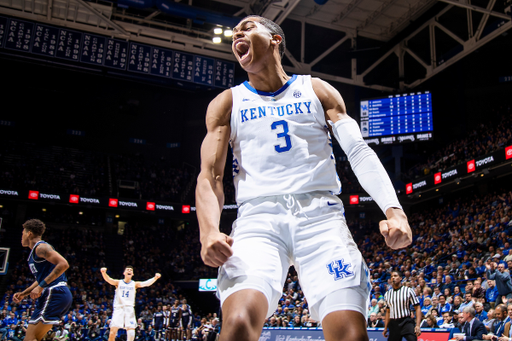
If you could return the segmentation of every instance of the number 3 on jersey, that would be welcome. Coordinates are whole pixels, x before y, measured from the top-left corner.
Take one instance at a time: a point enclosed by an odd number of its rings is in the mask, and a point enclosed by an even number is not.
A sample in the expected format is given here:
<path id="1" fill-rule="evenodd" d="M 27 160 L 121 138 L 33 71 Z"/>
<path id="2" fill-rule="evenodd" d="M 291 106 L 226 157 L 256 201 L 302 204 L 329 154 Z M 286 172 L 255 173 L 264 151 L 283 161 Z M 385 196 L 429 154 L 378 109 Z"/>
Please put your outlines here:
<path id="1" fill-rule="evenodd" d="M 285 146 L 277 145 L 274 146 L 276 151 L 280 153 L 285 152 L 291 149 L 292 146 L 291 143 L 290 135 L 288 135 L 289 130 L 287 121 L 283 120 L 279 121 L 276 121 L 272 123 L 271 128 L 273 130 L 277 129 L 278 126 L 282 126 L 283 130 L 283 132 L 279 133 L 277 133 L 277 137 L 280 138 L 285 138 Z"/>

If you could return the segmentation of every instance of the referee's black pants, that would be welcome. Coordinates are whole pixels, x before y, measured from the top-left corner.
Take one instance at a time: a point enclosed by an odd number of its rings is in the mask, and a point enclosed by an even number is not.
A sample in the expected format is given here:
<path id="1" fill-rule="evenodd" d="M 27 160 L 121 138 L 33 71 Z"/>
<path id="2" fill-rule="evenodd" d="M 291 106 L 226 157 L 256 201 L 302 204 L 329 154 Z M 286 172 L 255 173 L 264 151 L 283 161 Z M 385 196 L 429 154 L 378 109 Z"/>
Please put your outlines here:
<path id="1" fill-rule="evenodd" d="M 388 327 L 389 333 L 388 341 L 402 341 L 402 337 L 409 341 L 417 341 L 417 337 L 414 331 L 415 325 L 415 321 L 409 317 L 399 319 L 390 319 Z"/>

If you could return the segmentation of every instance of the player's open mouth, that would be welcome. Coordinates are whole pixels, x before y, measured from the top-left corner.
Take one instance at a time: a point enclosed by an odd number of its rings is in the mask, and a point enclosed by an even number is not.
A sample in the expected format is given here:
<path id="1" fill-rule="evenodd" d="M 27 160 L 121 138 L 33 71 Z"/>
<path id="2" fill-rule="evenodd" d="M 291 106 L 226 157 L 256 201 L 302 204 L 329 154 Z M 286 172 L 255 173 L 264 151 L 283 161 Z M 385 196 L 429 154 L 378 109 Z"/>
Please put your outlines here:
<path id="1" fill-rule="evenodd" d="M 249 46 L 246 42 L 242 41 L 240 41 L 236 43 L 235 48 L 241 62 L 243 60 L 249 55 Z"/>

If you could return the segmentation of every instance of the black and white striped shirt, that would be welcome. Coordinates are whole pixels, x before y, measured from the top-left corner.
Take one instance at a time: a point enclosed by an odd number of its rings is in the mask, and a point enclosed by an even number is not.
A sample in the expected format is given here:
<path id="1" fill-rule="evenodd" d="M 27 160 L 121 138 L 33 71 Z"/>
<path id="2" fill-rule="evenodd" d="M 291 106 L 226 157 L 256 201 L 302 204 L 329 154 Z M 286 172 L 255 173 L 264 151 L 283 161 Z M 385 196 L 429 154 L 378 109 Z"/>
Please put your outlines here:
<path id="1" fill-rule="evenodd" d="M 388 307 L 390 310 L 390 319 L 399 319 L 409 317 L 411 312 L 410 307 L 411 305 L 415 306 L 419 304 L 418 300 L 413 289 L 409 287 L 405 286 L 401 286 L 400 289 L 396 290 L 392 288 L 385 293 L 384 297 Z"/>

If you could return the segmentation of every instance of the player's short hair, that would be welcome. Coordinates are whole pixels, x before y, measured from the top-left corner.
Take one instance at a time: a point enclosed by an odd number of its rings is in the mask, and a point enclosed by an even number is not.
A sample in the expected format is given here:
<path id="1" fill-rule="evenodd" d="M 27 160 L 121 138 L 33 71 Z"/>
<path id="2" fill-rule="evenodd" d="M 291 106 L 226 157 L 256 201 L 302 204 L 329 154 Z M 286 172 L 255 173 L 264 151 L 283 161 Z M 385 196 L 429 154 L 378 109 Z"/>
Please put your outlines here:
<path id="1" fill-rule="evenodd" d="M 132 269 L 133 272 L 134 268 L 132 265 L 126 265 L 125 268 L 125 270 L 128 268 Z"/>
<path id="2" fill-rule="evenodd" d="M 36 236 L 41 236 L 44 234 L 46 227 L 44 223 L 41 220 L 37 219 L 31 219 L 22 224 L 23 228 L 29 232 L 31 232 Z"/>
<path id="3" fill-rule="evenodd" d="M 257 15 L 250 15 L 241 20 L 242 21 L 248 18 L 258 18 L 260 23 L 269 30 L 272 35 L 277 35 L 281 36 L 282 40 L 280 44 L 279 45 L 279 52 L 281 59 L 283 58 L 286 47 L 285 35 L 284 32 L 280 26 L 271 20 Z"/>

